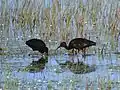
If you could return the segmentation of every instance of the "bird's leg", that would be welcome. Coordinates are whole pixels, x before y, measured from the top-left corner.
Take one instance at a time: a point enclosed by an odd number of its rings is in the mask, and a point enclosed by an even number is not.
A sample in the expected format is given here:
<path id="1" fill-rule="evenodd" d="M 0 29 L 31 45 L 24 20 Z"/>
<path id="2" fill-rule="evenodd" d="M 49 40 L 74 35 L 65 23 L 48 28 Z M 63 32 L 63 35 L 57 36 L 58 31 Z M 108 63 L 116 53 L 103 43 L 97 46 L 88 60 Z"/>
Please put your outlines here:
<path id="1" fill-rule="evenodd" d="M 77 60 L 79 64 L 79 56 L 77 54 Z"/>
<path id="2" fill-rule="evenodd" d="M 84 50 L 82 50 L 83 53 L 82 58 L 85 62 L 86 55 L 85 57 L 85 52 L 83 52 Z"/>
<path id="3" fill-rule="evenodd" d="M 76 49 L 73 49 L 73 50 L 74 55 L 78 54 L 77 53 Z"/>
<path id="4" fill-rule="evenodd" d="M 84 62 L 86 58 L 85 54 L 86 56 L 86 48 L 84 48 L 83 51 L 83 56 Z"/>
<path id="5" fill-rule="evenodd" d="M 83 51 L 83 55 L 87 54 L 86 53 L 86 49 L 84 47 Z"/>
<path id="6" fill-rule="evenodd" d="M 72 49 L 72 52 L 74 56 L 74 49 Z"/>
<path id="7" fill-rule="evenodd" d="M 83 55 L 83 49 L 81 49 L 82 53 Z"/>
<path id="8" fill-rule="evenodd" d="M 75 56 L 77 53 L 77 49 L 75 52 Z"/>
<path id="9" fill-rule="evenodd" d="M 78 50 L 78 54 L 80 52 L 79 48 Z"/>
<path id="10" fill-rule="evenodd" d="M 74 57 L 72 55 L 72 63 L 74 63 Z"/>
<path id="11" fill-rule="evenodd" d="M 78 54 L 79 53 L 79 49 L 77 49 Z"/>
<path id="12" fill-rule="evenodd" d="M 76 49 L 75 53 L 77 56 L 77 60 L 79 63 L 79 57 L 77 53 L 78 53 L 78 49 Z"/>

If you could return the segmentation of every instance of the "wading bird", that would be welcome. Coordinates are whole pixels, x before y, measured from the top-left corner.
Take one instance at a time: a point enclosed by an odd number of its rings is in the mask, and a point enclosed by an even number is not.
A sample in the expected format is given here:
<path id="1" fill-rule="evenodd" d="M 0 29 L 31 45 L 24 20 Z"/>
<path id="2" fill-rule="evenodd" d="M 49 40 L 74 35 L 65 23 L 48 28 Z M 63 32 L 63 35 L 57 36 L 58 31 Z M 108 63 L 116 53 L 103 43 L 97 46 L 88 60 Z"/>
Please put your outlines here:
<path id="1" fill-rule="evenodd" d="M 72 50 L 71 49 L 73 50 L 72 53 L 73 51 L 74 53 L 74 49 L 77 49 L 79 53 L 80 50 L 84 50 L 86 48 L 91 46 L 95 46 L 96 44 L 97 43 L 90 40 L 88 40 L 84 38 L 76 38 L 74 39 L 73 39 L 70 41 L 68 47 L 66 43 L 67 42 L 61 42 L 60 45 L 56 50 L 61 47 L 63 47 L 68 50 Z"/>
<path id="2" fill-rule="evenodd" d="M 31 48 L 32 48 L 33 51 L 39 51 L 41 54 L 46 53 L 48 56 L 48 47 L 47 49 L 46 45 L 42 40 L 38 39 L 31 39 L 27 41 L 26 40 L 26 45 L 27 45 Z"/>

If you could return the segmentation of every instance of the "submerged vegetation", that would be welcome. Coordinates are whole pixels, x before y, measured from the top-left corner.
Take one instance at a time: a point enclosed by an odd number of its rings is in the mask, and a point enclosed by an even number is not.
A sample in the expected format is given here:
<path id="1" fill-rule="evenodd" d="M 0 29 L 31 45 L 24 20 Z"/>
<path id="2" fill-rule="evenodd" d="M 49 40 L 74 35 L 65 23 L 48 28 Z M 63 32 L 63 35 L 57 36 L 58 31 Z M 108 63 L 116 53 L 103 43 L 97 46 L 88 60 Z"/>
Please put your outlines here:
<path id="1" fill-rule="evenodd" d="M 63 68 L 67 67 L 69 70 L 75 74 L 82 74 L 91 72 L 95 71 L 95 65 L 91 66 L 87 65 L 82 62 L 78 62 L 76 63 L 68 61 L 67 61 L 63 64 L 58 64 Z"/>

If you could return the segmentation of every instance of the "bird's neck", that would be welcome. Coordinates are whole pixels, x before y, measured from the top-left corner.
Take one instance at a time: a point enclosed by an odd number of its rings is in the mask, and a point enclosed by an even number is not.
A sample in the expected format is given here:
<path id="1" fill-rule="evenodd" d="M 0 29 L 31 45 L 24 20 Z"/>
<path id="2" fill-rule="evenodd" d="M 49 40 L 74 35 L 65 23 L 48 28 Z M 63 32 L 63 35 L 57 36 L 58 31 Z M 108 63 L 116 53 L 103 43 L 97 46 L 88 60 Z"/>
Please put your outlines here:
<path id="1" fill-rule="evenodd" d="M 69 50 L 69 46 L 65 46 L 64 48 L 68 50 Z"/>

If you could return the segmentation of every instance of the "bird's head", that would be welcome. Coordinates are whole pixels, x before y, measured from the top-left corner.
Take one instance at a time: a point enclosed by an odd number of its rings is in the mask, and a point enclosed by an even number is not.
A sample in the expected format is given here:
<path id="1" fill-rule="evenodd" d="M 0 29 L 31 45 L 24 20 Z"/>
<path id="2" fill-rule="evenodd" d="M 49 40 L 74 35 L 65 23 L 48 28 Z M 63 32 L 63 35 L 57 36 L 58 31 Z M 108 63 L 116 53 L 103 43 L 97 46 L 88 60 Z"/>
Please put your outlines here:
<path id="1" fill-rule="evenodd" d="M 29 41 L 26 41 L 25 44 L 28 45 L 29 43 Z"/>
<path id="2" fill-rule="evenodd" d="M 48 48 L 46 46 L 44 49 L 44 54 L 45 52 L 48 56 Z"/>
<path id="3" fill-rule="evenodd" d="M 66 49 L 67 45 L 66 42 L 61 42 L 57 49 L 56 50 L 61 47 L 65 47 Z"/>

